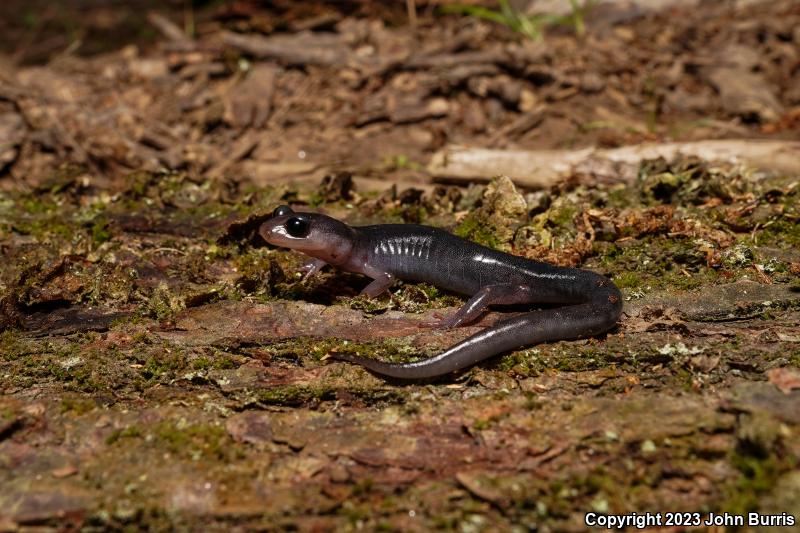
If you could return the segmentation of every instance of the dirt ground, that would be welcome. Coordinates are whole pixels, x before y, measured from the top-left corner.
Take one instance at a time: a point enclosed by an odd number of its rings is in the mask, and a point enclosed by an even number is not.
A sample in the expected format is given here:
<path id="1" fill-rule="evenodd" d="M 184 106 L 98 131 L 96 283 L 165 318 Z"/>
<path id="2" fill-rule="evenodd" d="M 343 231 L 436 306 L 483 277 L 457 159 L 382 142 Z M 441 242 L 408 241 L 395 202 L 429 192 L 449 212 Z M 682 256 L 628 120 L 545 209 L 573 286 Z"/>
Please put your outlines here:
<path id="1" fill-rule="evenodd" d="M 527 2 L 511 2 L 505 13 L 493 2 L 288 2 L 128 3 L 120 8 L 90 0 L 49 5 L 7 1 L 0 22 L 0 483 L 0 531 L 193 530 L 584 531 L 587 514 L 690 512 L 689 521 L 666 529 L 790 531 L 800 518 L 800 3 L 791 1 L 597 1 L 584 10 L 563 2 L 538 2 L 520 27 Z M 378 300 L 357 296 L 366 279 L 329 270 L 305 281 L 298 274 L 303 257 L 265 245 L 256 229 L 279 203 L 326 212 L 354 224 L 410 222 L 444 227 L 466 238 L 529 258 L 595 270 L 611 277 L 624 293 L 625 307 L 618 327 L 599 338 L 548 343 L 501 355 L 461 373 L 428 382 L 394 383 L 329 357 L 347 352 L 399 362 L 433 355 L 507 314 L 498 308 L 474 325 L 449 331 L 418 327 L 418 322 L 455 308 L 464 300 L 425 284 L 399 283 Z M 495 157 L 548 156 L 551 160 L 597 147 L 593 160 L 497 174 L 478 147 Z M 637 143 L 683 143 L 679 155 L 622 162 L 607 154 Z M 730 142 L 738 157 L 712 160 L 702 154 L 709 140 Z M 745 517 L 745 526 L 696 526 L 711 513 Z M 479 159 L 486 171 L 455 172 L 456 153 Z M 756 163 L 744 155 L 753 147 L 771 147 Z M 746 525 L 747 512 L 760 512 L 762 524 Z"/>

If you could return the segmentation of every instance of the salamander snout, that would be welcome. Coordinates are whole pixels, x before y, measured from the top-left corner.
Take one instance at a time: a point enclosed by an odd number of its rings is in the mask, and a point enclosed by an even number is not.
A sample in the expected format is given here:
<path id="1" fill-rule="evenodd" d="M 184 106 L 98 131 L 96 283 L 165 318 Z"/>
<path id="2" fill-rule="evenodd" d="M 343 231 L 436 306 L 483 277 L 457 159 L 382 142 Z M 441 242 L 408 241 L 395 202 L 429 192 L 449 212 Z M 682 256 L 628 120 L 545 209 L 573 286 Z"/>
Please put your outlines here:
<path id="1" fill-rule="evenodd" d="M 280 206 L 273 211 L 273 216 L 261 225 L 258 232 L 270 244 L 288 248 L 299 251 L 332 264 L 340 264 L 348 259 L 356 238 L 353 228 L 337 220 L 322 214 L 295 212 L 287 206 Z"/>
<path id="2" fill-rule="evenodd" d="M 261 225 L 259 232 L 264 239 L 271 244 L 293 248 L 298 248 L 299 242 L 310 238 L 312 231 L 312 222 L 308 214 L 291 212 L 291 213 L 274 216 Z"/>

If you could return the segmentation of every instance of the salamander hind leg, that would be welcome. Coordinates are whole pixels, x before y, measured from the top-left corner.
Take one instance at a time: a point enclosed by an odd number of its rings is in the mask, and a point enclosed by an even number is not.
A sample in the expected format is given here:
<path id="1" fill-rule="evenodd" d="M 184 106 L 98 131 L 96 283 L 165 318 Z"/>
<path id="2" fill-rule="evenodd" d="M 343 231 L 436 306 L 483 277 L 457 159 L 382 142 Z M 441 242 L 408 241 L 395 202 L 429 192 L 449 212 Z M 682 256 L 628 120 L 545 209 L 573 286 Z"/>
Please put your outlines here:
<path id="1" fill-rule="evenodd" d="M 483 287 L 475 294 L 454 314 L 437 321 L 423 323 L 423 325 L 441 328 L 452 328 L 469 324 L 477 320 L 486 310 L 488 306 L 533 303 L 537 301 L 532 288 L 524 284 L 496 284 Z"/>

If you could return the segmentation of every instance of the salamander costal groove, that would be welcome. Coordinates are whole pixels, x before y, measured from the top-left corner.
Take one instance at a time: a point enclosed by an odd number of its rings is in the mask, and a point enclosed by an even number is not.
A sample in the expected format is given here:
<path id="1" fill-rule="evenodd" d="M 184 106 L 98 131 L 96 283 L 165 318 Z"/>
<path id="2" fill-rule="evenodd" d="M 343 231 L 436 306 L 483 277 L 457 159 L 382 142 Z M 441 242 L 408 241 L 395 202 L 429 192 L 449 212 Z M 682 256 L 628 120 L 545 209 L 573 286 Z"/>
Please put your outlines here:
<path id="1" fill-rule="evenodd" d="M 258 229 L 262 237 L 271 244 L 299 251 L 315 259 L 304 268 L 308 277 L 326 265 L 368 276 L 373 280 L 361 292 L 373 298 L 386 291 L 395 279 L 426 282 L 446 290 L 471 296 L 455 314 L 439 322 L 440 327 L 455 327 L 476 321 L 490 305 L 517 304 L 561 304 L 557 307 L 536 310 L 500 321 L 431 358 L 410 363 L 396 364 L 350 355 L 338 354 L 333 357 L 359 364 L 380 375 L 403 379 L 423 379 L 437 377 L 468 367 L 497 354 L 546 341 L 576 339 L 598 335 L 612 328 L 621 314 L 622 302 L 620 291 L 608 278 L 587 270 L 559 267 L 500 252 L 463 239 L 433 227 L 407 224 L 392 224 L 352 227 L 331 217 L 316 213 L 296 212 L 284 204 Z"/>

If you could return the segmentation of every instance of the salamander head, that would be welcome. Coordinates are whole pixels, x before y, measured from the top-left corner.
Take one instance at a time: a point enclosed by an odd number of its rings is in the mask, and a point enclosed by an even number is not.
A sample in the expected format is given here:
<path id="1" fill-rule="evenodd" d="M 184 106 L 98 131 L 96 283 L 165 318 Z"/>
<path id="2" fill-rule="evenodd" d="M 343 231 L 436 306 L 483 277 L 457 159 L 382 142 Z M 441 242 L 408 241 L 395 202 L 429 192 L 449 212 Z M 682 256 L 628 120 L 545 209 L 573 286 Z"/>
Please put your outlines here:
<path id="1" fill-rule="evenodd" d="M 296 250 L 333 265 L 340 265 L 348 260 L 356 240 L 356 233 L 350 226 L 328 216 L 316 213 L 296 213 L 289 206 L 283 205 L 275 209 L 272 218 L 263 223 L 259 229 L 259 233 L 267 242 L 271 244 Z"/>

